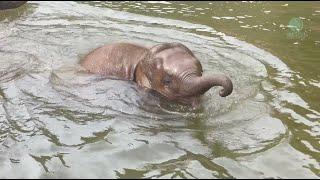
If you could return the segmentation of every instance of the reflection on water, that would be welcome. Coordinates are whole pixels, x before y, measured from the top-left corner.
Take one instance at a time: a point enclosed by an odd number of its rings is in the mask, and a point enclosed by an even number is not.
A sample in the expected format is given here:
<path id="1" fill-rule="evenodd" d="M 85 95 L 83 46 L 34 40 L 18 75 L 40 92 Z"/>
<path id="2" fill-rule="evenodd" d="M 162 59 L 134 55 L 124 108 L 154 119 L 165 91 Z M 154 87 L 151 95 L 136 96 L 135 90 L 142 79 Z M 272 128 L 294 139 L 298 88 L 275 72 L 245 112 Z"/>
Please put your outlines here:
<path id="1" fill-rule="evenodd" d="M 223 8 L 224 3 L 207 2 L 211 6 L 201 7 L 196 4 L 164 2 L 28 2 L 20 15 L 11 19 L 12 14 L 5 14 L 10 20 L 1 20 L 0 25 L 0 83 L 0 177 L 7 178 L 142 178 L 244 178 L 295 177 L 310 178 L 319 176 L 319 112 L 292 90 L 296 73 L 279 58 L 266 51 L 215 30 L 209 26 L 198 23 L 129 13 L 124 10 L 149 11 L 163 13 L 181 14 L 187 17 L 195 14 L 201 16 L 207 10 L 217 7 Z M 180 42 L 192 49 L 203 65 L 204 73 L 221 73 L 228 74 L 234 82 L 234 92 L 225 99 L 218 96 L 218 88 L 213 88 L 204 95 L 201 108 L 197 109 L 169 103 L 155 94 L 137 86 L 131 82 L 112 80 L 95 75 L 85 73 L 78 63 L 85 54 L 99 46 L 120 41 L 134 42 L 149 47 L 157 43 L 170 42 Z M 215 19 L 233 20 L 233 17 L 215 15 Z M 236 18 L 241 19 L 251 18 L 248 14 Z"/>

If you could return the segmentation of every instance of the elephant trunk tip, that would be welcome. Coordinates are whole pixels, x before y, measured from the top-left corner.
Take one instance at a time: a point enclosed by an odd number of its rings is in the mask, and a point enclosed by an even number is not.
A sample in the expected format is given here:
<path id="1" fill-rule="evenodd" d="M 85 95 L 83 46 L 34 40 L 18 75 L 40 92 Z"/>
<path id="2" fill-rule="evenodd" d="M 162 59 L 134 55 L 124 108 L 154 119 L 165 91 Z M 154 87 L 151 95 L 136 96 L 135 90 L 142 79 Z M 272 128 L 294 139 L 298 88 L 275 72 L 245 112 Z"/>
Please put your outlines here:
<path id="1" fill-rule="evenodd" d="M 227 76 L 223 76 L 223 78 L 221 78 L 221 84 L 223 87 L 222 91 L 221 89 L 219 93 L 219 94 L 221 97 L 225 97 L 231 94 L 233 90 L 233 84 L 231 80 Z"/>

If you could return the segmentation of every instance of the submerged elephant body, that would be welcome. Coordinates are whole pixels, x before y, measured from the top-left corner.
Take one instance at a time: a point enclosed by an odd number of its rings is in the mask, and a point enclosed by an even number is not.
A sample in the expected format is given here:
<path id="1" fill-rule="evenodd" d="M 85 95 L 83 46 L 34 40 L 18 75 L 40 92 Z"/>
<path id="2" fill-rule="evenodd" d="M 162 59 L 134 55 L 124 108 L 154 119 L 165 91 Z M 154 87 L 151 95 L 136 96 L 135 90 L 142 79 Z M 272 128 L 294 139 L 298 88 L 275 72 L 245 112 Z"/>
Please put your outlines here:
<path id="1" fill-rule="evenodd" d="M 82 66 L 86 68 L 89 72 L 93 73 L 102 74 L 107 76 L 121 79 L 126 80 L 134 80 L 134 73 L 142 55 L 148 52 L 148 48 L 141 47 L 133 44 L 121 43 L 112 44 L 101 47 L 96 49 L 87 55 L 83 61 L 81 62 Z"/>
<path id="2" fill-rule="evenodd" d="M 232 82 L 227 76 L 219 75 L 203 76 L 201 63 L 187 47 L 179 43 L 165 43 L 154 46 L 150 49 L 138 45 L 127 43 L 116 43 L 114 44 L 106 45 L 96 49 L 87 55 L 81 62 L 81 64 L 88 72 L 105 75 L 105 76 L 125 80 L 135 81 L 140 86 L 155 90 L 156 91 L 169 99 L 184 104 L 190 104 L 194 105 L 198 104 L 199 97 L 214 86 L 222 86 L 223 88 L 219 94 L 223 97 L 227 96 L 232 93 L 233 87 Z"/>

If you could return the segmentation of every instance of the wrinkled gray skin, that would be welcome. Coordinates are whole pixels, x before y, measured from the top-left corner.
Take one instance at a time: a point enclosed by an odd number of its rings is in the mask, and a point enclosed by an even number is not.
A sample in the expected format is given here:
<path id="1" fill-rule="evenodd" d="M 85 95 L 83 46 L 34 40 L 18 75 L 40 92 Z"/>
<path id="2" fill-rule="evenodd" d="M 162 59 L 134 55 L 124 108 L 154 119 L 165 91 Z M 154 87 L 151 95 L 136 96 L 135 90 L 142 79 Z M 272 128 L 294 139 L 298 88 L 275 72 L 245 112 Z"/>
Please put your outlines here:
<path id="1" fill-rule="evenodd" d="M 221 75 L 202 76 L 202 67 L 199 61 L 187 47 L 179 43 L 166 43 L 157 45 L 149 49 L 147 48 L 132 44 L 126 43 L 116 43 L 114 44 L 106 45 L 95 50 L 88 54 L 81 62 L 81 64 L 88 72 L 100 74 L 119 79 L 136 81 L 135 82 L 139 85 L 156 91 L 170 100 L 184 104 L 190 104 L 194 106 L 198 106 L 200 96 L 214 86 L 222 86 L 223 88 L 219 93 L 222 98 L 232 93 L 233 85 L 231 81 L 227 76 Z"/>
<path id="2" fill-rule="evenodd" d="M 13 9 L 18 7 L 26 3 L 28 1 L 0 1 L 0 10 Z"/>

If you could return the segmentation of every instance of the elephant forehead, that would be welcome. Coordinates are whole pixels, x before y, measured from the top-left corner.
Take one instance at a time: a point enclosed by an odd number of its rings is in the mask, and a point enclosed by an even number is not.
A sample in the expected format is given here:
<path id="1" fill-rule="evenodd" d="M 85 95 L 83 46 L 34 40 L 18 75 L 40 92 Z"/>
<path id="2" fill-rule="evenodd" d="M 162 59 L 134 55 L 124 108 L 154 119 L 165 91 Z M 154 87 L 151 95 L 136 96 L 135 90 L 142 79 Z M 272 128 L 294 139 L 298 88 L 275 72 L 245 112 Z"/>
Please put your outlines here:
<path id="1" fill-rule="evenodd" d="M 163 51 L 156 55 L 159 57 L 163 59 L 163 65 L 164 69 L 166 69 L 176 73 L 183 71 L 187 69 L 192 69 L 196 71 L 199 70 L 201 70 L 201 66 L 199 61 L 194 57 L 185 51 L 177 48 L 171 48 L 173 49 L 168 49 Z"/>
<path id="2" fill-rule="evenodd" d="M 162 58 L 165 59 L 182 59 L 187 57 L 191 58 L 192 57 L 188 52 L 183 49 L 176 47 L 174 48 L 166 49 L 158 53 L 157 56 Z"/>
<path id="3" fill-rule="evenodd" d="M 173 59 L 175 60 L 165 61 L 163 62 L 163 66 L 166 71 L 169 71 L 175 73 L 183 72 L 187 70 L 197 71 L 198 69 L 198 68 L 194 62 L 190 61 L 190 62 L 182 60 L 181 61 L 179 60 Z"/>
<path id="4" fill-rule="evenodd" d="M 188 70 L 193 72 L 202 71 L 201 68 L 202 68 L 200 62 L 196 59 L 193 57 L 189 55 L 183 54 L 177 55 L 179 54 L 174 54 L 176 55 L 168 56 L 167 58 L 163 58 L 163 65 L 164 69 L 175 74 L 184 72 Z"/>

